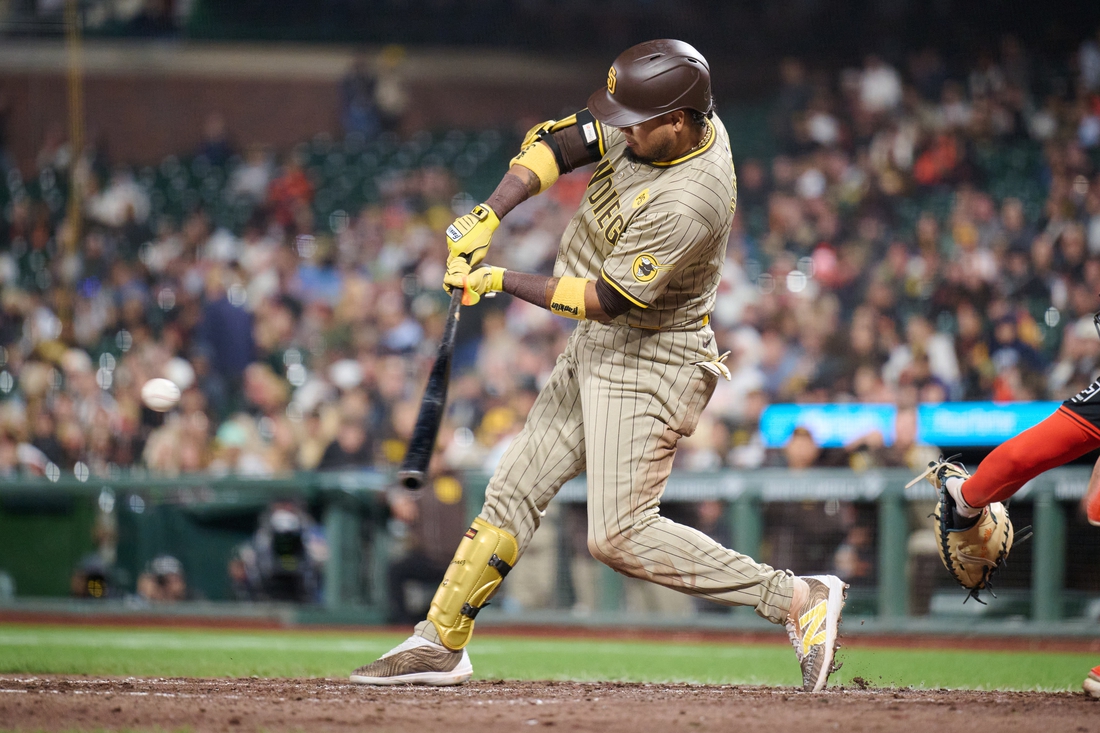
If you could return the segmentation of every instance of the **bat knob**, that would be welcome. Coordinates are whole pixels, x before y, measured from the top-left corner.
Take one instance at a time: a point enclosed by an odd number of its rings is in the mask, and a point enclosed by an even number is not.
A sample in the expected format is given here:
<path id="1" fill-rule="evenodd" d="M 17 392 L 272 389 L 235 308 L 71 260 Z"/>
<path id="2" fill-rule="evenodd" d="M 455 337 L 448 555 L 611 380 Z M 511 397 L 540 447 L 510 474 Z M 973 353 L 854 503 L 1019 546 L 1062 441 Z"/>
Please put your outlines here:
<path id="1" fill-rule="evenodd" d="M 397 475 L 399 484 L 403 487 L 410 490 L 417 490 L 423 487 L 425 482 L 425 472 L 417 470 L 400 470 Z"/>

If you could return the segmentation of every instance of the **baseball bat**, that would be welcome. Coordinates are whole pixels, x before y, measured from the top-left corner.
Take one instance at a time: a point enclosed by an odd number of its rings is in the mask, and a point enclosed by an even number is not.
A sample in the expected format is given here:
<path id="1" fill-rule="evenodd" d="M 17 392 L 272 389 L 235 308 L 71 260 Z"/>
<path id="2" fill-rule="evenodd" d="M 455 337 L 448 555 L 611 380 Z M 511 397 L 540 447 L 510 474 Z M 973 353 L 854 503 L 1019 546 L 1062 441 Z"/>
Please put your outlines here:
<path id="1" fill-rule="evenodd" d="M 447 396 L 454 344 L 463 292 L 463 288 L 454 288 L 452 294 L 442 337 L 421 404 L 418 416 L 405 456 L 398 473 L 398 479 L 401 485 L 410 490 L 420 489 L 424 485 L 443 415 Z"/>

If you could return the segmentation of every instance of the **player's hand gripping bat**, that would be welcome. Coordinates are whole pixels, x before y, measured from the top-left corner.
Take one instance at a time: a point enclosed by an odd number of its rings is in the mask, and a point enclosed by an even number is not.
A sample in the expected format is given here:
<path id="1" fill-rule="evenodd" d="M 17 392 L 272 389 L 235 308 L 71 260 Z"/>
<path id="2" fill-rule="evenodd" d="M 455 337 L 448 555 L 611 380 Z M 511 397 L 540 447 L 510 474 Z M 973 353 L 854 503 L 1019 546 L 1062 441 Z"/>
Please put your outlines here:
<path id="1" fill-rule="evenodd" d="M 435 362 L 431 370 L 414 429 L 405 456 L 398 473 L 398 479 L 401 485 L 408 489 L 419 489 L 424 485 L 445 408 L 457 325 L 464 288 L 452 289 L 451 300 L 443 333 Z"/>

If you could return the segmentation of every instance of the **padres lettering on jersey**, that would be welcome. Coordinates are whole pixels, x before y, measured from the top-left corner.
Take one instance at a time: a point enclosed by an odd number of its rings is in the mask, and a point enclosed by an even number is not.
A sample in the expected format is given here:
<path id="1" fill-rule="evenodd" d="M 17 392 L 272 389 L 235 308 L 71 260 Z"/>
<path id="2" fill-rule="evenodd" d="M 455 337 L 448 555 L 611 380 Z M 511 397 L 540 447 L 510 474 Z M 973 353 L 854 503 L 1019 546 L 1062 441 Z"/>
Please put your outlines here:
<path id="1" fill-rule="evenodd" d="M 554 275 L 604 279 L 635 306 L 615 322 L 650 329 L 670 329 L 696 324 L 713 309 L 736 201 L 736 184 L 728 137 L 718 117 L 708 121 L 708 138 L 702 147 L 677 160 L 651 165 L 635 162 L 628 158 L 624 135 L 615 128 L 603 128 L 607 149 L 588 183 L 584 199 L 563 236 Z"/>
<path id="2" fill-rule="evenodd" d="M 615 170 L 611 162 L 605 159 L 598 166 L 589 183 L 587 199 L 590 206 L 592 215 L 596 218 L 596 224 L 607 242 L 613 246 L 617 243 L 625 224 L 621 211 L 619 196 L 612 183 L 612 176 Z"/>

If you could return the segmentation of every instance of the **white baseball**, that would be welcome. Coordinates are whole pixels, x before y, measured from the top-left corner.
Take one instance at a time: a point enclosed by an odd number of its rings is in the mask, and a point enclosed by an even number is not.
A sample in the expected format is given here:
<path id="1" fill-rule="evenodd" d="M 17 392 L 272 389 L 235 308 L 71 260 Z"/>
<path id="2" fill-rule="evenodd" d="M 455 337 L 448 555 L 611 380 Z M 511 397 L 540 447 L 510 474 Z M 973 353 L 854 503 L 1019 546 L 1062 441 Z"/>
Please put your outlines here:
<path id="1" fill-rule="evenodd" d="M 152 410 L 159 412 L 165 412 L 173 408 L 179 401 L 181 394 L 177 385 L 168 379 L 160 378 L 155 378 L 146 382 L 141 389 L 141 398 L 145 405 Z"/>

